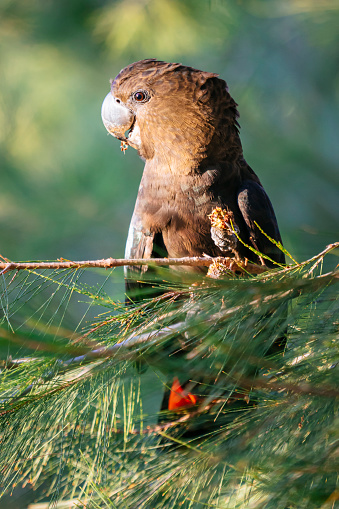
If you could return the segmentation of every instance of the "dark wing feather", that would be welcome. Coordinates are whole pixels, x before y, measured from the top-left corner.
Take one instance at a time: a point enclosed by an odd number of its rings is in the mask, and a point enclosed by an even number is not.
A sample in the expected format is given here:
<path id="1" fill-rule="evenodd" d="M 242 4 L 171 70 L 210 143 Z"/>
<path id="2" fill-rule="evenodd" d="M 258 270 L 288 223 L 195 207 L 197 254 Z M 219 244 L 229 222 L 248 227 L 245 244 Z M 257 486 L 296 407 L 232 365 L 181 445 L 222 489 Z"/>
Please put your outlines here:
<path id="1" fill-rule="evenodd" d="M 125 252 L 125 258 L 132 259 L 146 259 L 159 257 L 159 255 L 166 257 L 167 253 L 164 249 L 163 239 L 161 234 L 150 233 L 143 228 L 141 223 L 136 215 L 133 215 L 129 229 Z M 156 292 L 150 285 L 150 281 L 152 277 L 152 271 L 148 269 L 147 265 L 139 266 L 125 267 L 125 277 L 126 303 L 133 301 L 137 301 L 148 296 L 154 296 Z M 141 283 L 146 271 L 148 283 Z"/>
<path id="2" fill-rule="evenodd" d="M 285 257 L 283 252 L 264 235 L 260 232 L 259 228 L 255 225 L 255 221 L 260 226 L 263 231 L 277 242 L 281 242 L 280 234 L 275 214 L 271 203 L 266 193 L 260 184 L 252 180 L 245 180 L 239 189 L 237 199 L 239 208 L 246 224 L 250 240 L 255 248 L 262 253 L 268 256 L 273 260 L 279 263 L 285 263 Z M 275 265 L 265 259 L 265 264 L 269 266 Z"/>
<path id="3" fill-rule="evenodd" d="M 250 239 L 254 247 L 259 251 L 279 263 L 285 263 L 285 257 L 283 252 L 263 234 L 260 231 L 255 224 L 255 222 L 260 226 L 263 231 L 277 242 L 281 242 L 280 234 L 277 222 L 272 205 L 266 193 L 261 185 L 255 181 L 245 180 L 238 192 L 238 205 L 247 227 Z M 276 338 L 266 353 L 266 356 L 283 352 L 286 344 L 286 329 L 284 329 L 285 318 L 287 315 L 287 304 L 281 304 L 285 309 L 285 314 L 281 313 L 281 319 L 276 325 L 278 331 L 280 328 L 280 336 Z M 264 319 L 271 319 L 273 313 L 268 313 L 261 318 L 264 324 Z M 274 267 L 274 264 L 265 259 L 265 264 L 269 267 Z"/>

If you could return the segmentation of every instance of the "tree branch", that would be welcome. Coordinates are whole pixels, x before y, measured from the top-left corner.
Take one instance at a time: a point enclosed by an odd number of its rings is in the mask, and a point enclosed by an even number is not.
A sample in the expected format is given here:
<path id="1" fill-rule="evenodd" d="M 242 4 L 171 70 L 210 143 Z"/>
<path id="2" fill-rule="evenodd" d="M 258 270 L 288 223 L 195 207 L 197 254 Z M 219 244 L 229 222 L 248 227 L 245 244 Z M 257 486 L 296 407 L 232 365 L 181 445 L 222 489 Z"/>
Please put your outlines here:
<path id="1" fill-rule="evenodd" d="M 247 260 L 236 260 L 235 258 L 223 257 L 218 257 L 214 258 L 206 255 L 199 257 L 165 258 L 131 259 L 116 259 L 111 257 L 105 259 L 81 261 L 72 261 L 61 258 L 56 261 L 38 262 L 12 262 L 3 257 L 2 258 L 6 261 L 0 262 L 0 276 L 10 271 L 19 270 L 67 269 L 74 269 L 91 267 L 94 268 L 110 268 L 122 266 L 138 266 L 142 265 L 159 266 L 204 266 L 208 267 L 214 263 L 220 263 L 229 268 L 229 270 L 234 272 L 238 270 L 254 274 L 261 274 L 269 269 L 264 265 L 258 265 Z M 339 248 L 339 241 L 329 245 L 320 253 L 306 261 L 291 267 L 288 266 L 282 270 L 305 265 L 323 258 L 326 254 L 334 249 Z"/>
<path id="2" fill-rule="evenodd" d="M 233 258 L 215 258 L 206 256 L 200 257 L 164 258 L 134 259 L 117 259 L 111 258 L 95 260 L 79 261 L 73 261 L 61 259 L 56 261 L 38 262 L 0 262 L 1 276 L 7 272 L 17 270 L 31 270 L 54 269 L 65 269 L 72 268 L 76 269 L 89 267 L 96 268 L 110 268 L 122 266 L 138 266 L 142 265 L 165 266 L 204 266 L 208 267 L 216 260 L 222 260 L 230 266 L 230 270 L 240 269 L 251 273 L 258 274 L 264 272 L 268 268 L 246 261 L 237 261 Z"/>

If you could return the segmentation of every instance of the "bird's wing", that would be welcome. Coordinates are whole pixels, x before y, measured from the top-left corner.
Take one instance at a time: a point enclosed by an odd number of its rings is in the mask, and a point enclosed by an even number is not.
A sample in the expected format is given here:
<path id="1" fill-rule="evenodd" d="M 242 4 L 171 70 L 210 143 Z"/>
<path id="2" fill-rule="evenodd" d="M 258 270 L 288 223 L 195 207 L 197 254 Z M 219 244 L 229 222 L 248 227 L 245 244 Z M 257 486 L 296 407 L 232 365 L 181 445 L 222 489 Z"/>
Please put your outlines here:
<path id="1" fill-rule="evenodd" d="M 239 208 L 247 227 L 249 237 L 255 249 L 279 263 L 285 263 L 285 258 L 284 253 L 259 230 L 255 223 L 257 223 L 263 231 L 277 242 L 281 242 L 280 234 L 277 222 L 272 205 L 266 193 L 260 184 L 252 180 L 245 180 L 242 184 L 238 192 L 237 199 Z M 266 260 L 265 264 L 269 266 L 275 265 Z"/>
<path id="2" fill-rule="evenodd" d="M 161 256 L 167 256 L 167 252 L 164 251 L 164 246 L 161 234 L 157 234 L 148 232 L 143 228 L 141 223 L 136 215 L 133 215 L 129 229 L 125 252 L 125 258 L 130 259 L 142 259 L 155 258 Z M 127 303 L 131 300 L 135 301 L 148 296 L 154 296 L 155 292 L 150 283 L 152 279 L 153 271 L 149 270 L 147 265 L 135 266 L 125 267 L 125 286 L 127 298 Z M 144 276 L 147 271 L 147 277 Z M 142 282 L 143 279 L 148 281 Z"/>

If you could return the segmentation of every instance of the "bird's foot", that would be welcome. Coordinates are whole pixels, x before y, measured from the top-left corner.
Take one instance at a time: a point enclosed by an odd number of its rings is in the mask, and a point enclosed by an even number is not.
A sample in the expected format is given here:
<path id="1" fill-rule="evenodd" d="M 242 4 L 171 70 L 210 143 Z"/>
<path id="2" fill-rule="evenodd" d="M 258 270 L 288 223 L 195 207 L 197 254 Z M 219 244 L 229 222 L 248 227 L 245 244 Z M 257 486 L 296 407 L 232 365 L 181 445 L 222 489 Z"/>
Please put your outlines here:
<path id="1" fill-rule="evenodd" d="M 234 222 L 233 212 L 224 209 L 224 210 L 219 207 L 213 209 L 212 213 L 208 216 L 211 222 L 211 237 L 215 244 L 221 251 L 225 252 L 231 252 L 236 253 L 237 251 L 239 229 Z"/>
<path id="2" fill-rule="evenodd" d="M 243 275 L 246 271 L 246 269 L 244 270 L 243 264 L 238 263 L 236 258 L 223 257 L 219 257 L 214 259 L 214 260 L 209 267 L 207 274 L 207 276 L 214 279 L 218 279 L 226 275 L 234 274 L 239 275 Z"/>

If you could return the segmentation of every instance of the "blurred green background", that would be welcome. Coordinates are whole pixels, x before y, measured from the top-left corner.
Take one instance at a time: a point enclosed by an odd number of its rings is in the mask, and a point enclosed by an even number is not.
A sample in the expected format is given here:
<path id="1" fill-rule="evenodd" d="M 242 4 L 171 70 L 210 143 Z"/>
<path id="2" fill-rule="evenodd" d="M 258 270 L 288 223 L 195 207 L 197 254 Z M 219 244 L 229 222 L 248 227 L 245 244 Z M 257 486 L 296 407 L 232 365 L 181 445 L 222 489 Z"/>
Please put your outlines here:
<path id="1" fill-rule="evenodd" d="M 179 62 L 205 70 L 216 72 L 227 81 L 232 95 L 239 104 L 242 142 L 246 159 L 260 177 L 273 203 L 286 247 L 300 261 L 318 252 L 327 244 L 338 239 L 339 187 L 338 157 L 339 41 L 339 5 L 337 0 L 144 0 L 0 0 L 0 159 L 1 169 L 0 192 L 0 254 L 13 260 L 66 258 L 71 259 L 90 259 L 123 256 L 126 234 L 144 164 L 133 149 L 129 149 L 125 156 L 120 152 L 119 142 L 108 136 L 100 120 L 101 102 L 109 90 L 109 80 L 130 62 L 149 57 Z"/>

